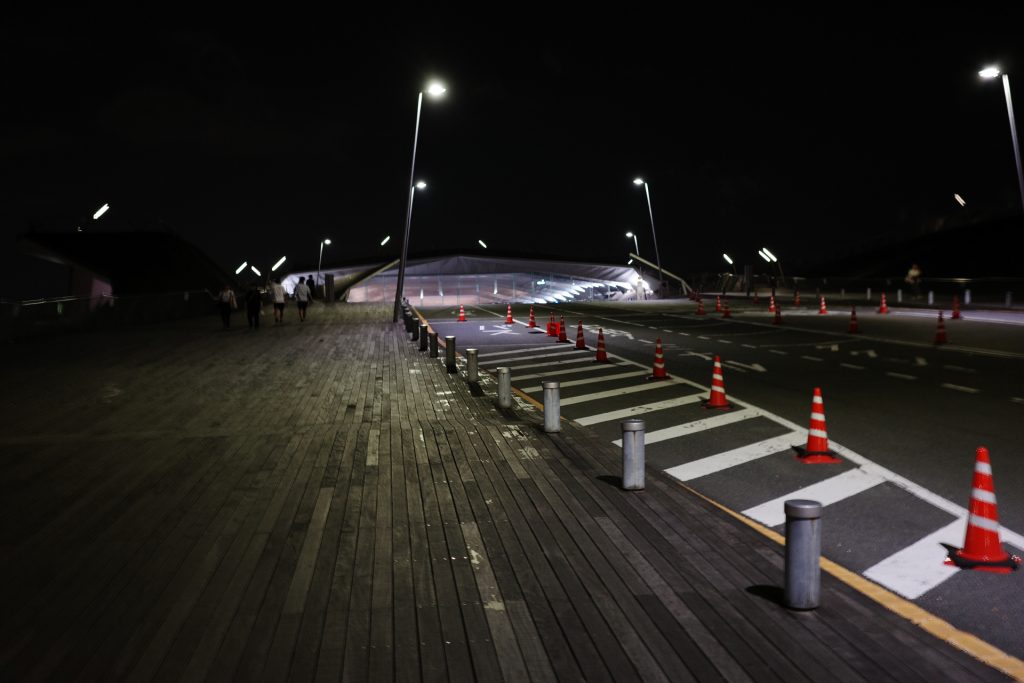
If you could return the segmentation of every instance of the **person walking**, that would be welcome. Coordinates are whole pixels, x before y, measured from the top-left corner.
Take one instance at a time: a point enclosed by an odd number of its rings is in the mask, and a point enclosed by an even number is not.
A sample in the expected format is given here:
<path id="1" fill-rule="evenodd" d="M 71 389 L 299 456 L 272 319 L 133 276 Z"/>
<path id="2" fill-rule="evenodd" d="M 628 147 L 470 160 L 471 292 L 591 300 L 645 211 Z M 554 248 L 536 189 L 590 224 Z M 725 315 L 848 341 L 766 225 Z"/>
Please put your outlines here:
<path id="1" fill-rule="evenodd" d="M 310 297 L 310 289 L 305 283 L 305 277 L 300 277 L 298 283 L 293 290 L 293 294 L 296 300 L 300 322 L 304 322 Z"/>
<path id="2" fill-rule="evenodd" d="M 260 318 L 262 314 L 262 295 L 257 287 L 253 284 L 247 291 L 245 298 L 249 328 L 253 330 L 258 330 L 259 326 Z"/>
<path id="3" fill-rule="evenodd" d="M 914 298 L 916 299 L 920 297 L 920 286 L 922 273 L 920 268 L 917 263 L 913 263 L 908 270 L 905 280 L 912 288 Z"/>
<path id="4" fill-rule="evenodd" d="M 275 324 L 283 323 L 283 313 L 285 305 L 286 293 L 281 281 L 280 277 L 275 277 L 269 288 L 274 309 Z"/>
<path id="5" fill-rule="evenodd" d="M 237 309 L 237 304 L 234 292 L 226 282 L 217 296 L 217 300 L 224 328 L 227 329 L 230 327 L 230 318 L 232 310 Z"/>

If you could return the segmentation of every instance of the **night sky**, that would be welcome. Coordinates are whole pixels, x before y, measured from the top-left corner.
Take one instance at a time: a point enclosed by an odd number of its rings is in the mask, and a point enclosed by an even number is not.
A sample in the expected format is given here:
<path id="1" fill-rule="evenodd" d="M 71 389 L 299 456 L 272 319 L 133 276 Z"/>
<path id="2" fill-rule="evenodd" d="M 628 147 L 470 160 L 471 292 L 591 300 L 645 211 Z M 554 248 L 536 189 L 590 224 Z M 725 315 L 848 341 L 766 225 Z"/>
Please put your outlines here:
<path id="1" fill-rule="evenodd" d="M 479 238 L 494 251 L 622 263 L 633 243 L 623 233 L 637 230 L 641 255 L 654 257 L 644 193 L 630 182 L 639 174 L 650 182 L 661 261 L 679 273 L 723 266 L 720 253 L 727 250 L 742 265 L 766 245 L 794 269 L 881 242 L 1021 212 L 1004 96 L 999 81 L 981 81 L 976 71 L 995 62 L 1010 74 L 1020 122 L 1024 105 L 1024 60 L 1020 9 L 986 11 L 976 4 L 895 11 L 859 5 L 810 13 L 724 4 L 720 10 L 681 10 L 662 14 L 642 4 L 601 11 L 593 4 L 572 12 L 508 5 L 503 14 L 393 8 L 386 14 L 273 14 L 183 19 L 54 13 L 43 20 L 7 20 L 0 28 L 0 57 L 6 67 L 0 111 L 0 245 L 0 297 L 47 294 L 41 275 L 27 275 L 14 238 L 30 230 L 168 229 L 200 247 L 228 271 L 244 260 L 266 269 L 281 254 L 298 268 L 315 269 L 320 239 L 331 237 L 324 264 L 397 257 L 404 220 L 417 93 L 436 75 L 450 89 L 443 100 L 424 103 L 416 174 L 430 185 L 415 201 L 409 256 L 443 250 L 480 253 Z M 113 209 L 97 223 L 90 214 L 105 202 Z M 954 191 L 968 200 L 966 209 L 953 202 Z"/>

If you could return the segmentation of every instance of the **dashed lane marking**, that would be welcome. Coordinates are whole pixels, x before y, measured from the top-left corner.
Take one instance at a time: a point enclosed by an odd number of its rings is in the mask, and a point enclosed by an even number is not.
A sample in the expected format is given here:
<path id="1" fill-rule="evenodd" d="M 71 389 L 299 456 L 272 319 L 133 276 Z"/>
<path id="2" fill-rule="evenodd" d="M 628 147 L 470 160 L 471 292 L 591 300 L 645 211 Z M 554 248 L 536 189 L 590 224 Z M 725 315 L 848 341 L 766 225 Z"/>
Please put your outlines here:
<path id="1" fill-rule="evenodd" d="M 755 345 L 747 344 L 741 344 L 742 347 L 751 349 L 755 349 L 759 348 Z"/>
<path id="2" fill-rule="evenodd" d="M 1017 403 L 1024 404 L 1024 398 L 1018 397 L 1011 397 L 1011 401 Z"/>
<path id="3" fill-rule="evenodd" d="M 789 354 L 787 352 L 775 349 L 769 349 L 769 352 L 777 355 L 781 355 L 784 356 Z"/>
<path id="4" fill-rule="evenodd" d="M 840 366 L 845 368 L 857 370 L 863 370 L 865 366 L 859 366 L 859 365 L 842 362 L 843 363 L 839 363 Z"/>
<path id="5" fill-rule="evenodd" d="M 969 373 L 974 373 L 977 371 L 972 368 L 968 368 L 954 365 L 950 365 L 946 364 L 948 365 L 943 365 L 943 369 L 960 372 Z"/>
<path id="6" fill-rule="evenodd" d="M 910 380 L 916 380 L 917 378 L 916 376 L 888 371 L 885 374 L 888 376 L 901 379 Z"/>
<path id="7" fill-rule="evenodd" d="M 647 374 L 645 371 L 631 371 L 629 372 L 621 373 L 592 378 L 560 382 L 560 388 L 570 387 L 597 383 L 614 380 L 634 377 Z M 520 389 L 526 393 L 535 393 L 543 390 L 543 385 L 538 385 Z"/>
<path id="8" fill-rule="evenodd" d="M 807 360 L 815 362 L 822 362 L 823 360 L 822 358 L 811 356 L 804 355 L 800 358 Z"/>
<path id="9" fill-rule="evenodd" d="M 621 419 L 626 419 L 638 415 L 673 408 L 698 402 L 704 399 L 704 394 L 692 394 L 666 400 L 598 414 L 578 418 L 574 419 L 579 425 L 586 426 Z"/>
<path id="10" fill-rule="evenodd" d="M 980 393 L 979 389 L 948 383 L 941 383 L 940 386 L 944 388 L 965 393 L 974 394 Z"/>
<path id="11" fill-rule="evenodd" d="M 806 499 L 818 501 L 824 506 L 838 502 L 858 494 L 883 482 L 882 478 L 875 474 L 868 473 L 861 469 L 856 468 L 768 501 L 743 511 L 744 514 L 770 527 L 777 526 L 785 522 L 785 501 L 792 499 Z"/>

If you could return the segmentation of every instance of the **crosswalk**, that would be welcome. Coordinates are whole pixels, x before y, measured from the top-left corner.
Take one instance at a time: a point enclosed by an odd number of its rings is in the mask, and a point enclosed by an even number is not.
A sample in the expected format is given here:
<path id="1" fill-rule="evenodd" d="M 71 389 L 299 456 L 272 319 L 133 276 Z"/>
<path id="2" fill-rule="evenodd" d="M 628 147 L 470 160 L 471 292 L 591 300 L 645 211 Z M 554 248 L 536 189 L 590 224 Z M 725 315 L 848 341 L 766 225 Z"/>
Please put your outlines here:
<path id="1" fill-rule="evenodd" d="M 540 393 L 539 379 L 559 379 L 562 416 L 595 431 L 620 447 L 619 421 L 640 417 L 648 423 L 645 437 L 648 465 L 661 467 L 670 476 L 700 488 L 702 482 L 717 484 L 721 503 L 770 528 L 785 524 L 783 501 L 796 498 L 814 499 L 837 510 L 828 523 L 856 531 L 856 520 L 842 520 L 843 510 L 858 509 L 857 498 L 884 487 L 888 493 L 930 508 L 929 519 L 938 521 L 922 536 L 890 548 L 860 573 L 908 599 L 916 599 L 959 574 L 942 562 L 946 552 L 941 544 L 963 545 L 967 510 L 831 440 L 829 446 L 843 458 L 843 464 L 807 469 L 793 458 L 793 446 L 805 444 L 808 429 L 730 395 L 731 412 L 709 412 L 699 405 L 709 395 L 710 387 L 676 375 L 663 381 L 648 381 L 649 368 L 610 353 L 611 364 L 594 364 L 592 354 L 565 345 L 554 351 L 527 348 L 478 354 L 482 368 L 510 367 L 512 383 L 526 393 Z M 750 477 L 757 477 L 775 466 L 771 480 L 732 495 L 720 481 L 752 467 Z M 1024 550 L 1024 537 L 1003 527 L 1000 535 L 1006 545 Z M 786 489 L 787 475 L 802 485 Z M 876 546 L 889 540 L 874 538 L 863 541 Z M 720 451 L 714 445 L 725 442 L 734 446 Z M 762 499 L 752 503 L 748 498 L 759 493 Z M 765 439 L 764 432 L 776 432 Z"/>

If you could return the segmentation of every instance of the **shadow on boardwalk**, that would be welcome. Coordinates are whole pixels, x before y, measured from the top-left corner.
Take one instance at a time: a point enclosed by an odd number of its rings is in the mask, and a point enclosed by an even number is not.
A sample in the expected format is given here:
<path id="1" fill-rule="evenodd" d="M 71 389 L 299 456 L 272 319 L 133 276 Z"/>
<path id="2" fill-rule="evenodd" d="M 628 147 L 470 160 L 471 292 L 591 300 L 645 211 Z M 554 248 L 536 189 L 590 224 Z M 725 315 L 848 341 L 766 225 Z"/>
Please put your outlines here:
<path id="1" fill-rule="evenodd" d="M 472 396 L 462 380 L 416 350 L 383 306 L 315 306 L 303 325 L 292 314 L 285 325 L 222 331 L 216 318 L 68 337 L 5 349 L 2 448 L 0 679 L 314 680 L 667 680 L 1000 680 L 1002 676 L 826 576 L 820 611 L 789 613 L 773 599 L 784 578 L 780 548 L 653 471 L 642 494 L 619 491 L 617 453 L 570 425 L 558 436 L 543 435 L 530 411 L 502 414 L 492 407 L 493 386 L 484 381 L 485 396 Z"/>

